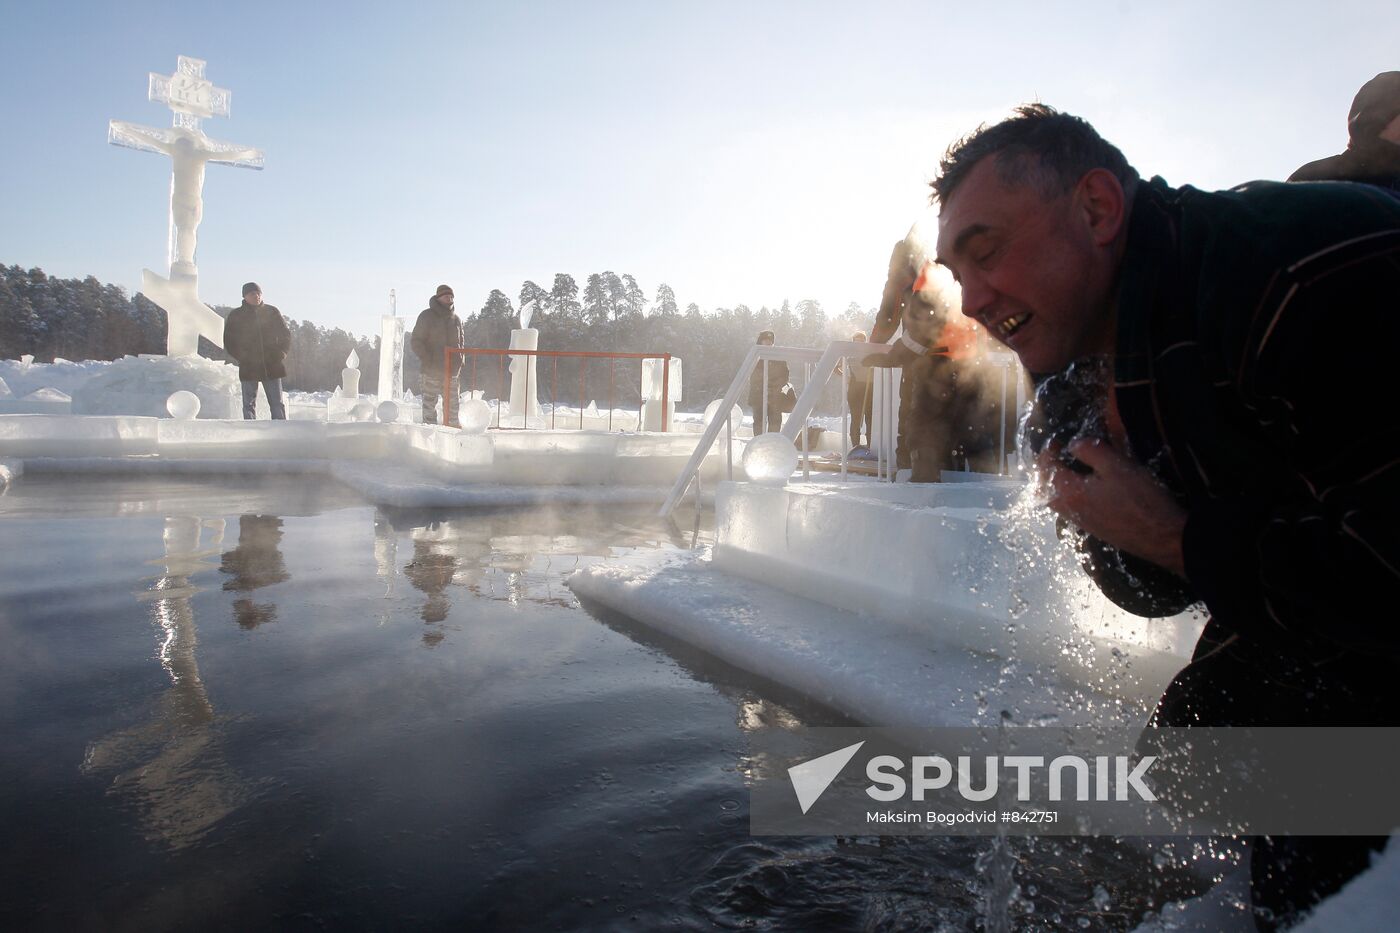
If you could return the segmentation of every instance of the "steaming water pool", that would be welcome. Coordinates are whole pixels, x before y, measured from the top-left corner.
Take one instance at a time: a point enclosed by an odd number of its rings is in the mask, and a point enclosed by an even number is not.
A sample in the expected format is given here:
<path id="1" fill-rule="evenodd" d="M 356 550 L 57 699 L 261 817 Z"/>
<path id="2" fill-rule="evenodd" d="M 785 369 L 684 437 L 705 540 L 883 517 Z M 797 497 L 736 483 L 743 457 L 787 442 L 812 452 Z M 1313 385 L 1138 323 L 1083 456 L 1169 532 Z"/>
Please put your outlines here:
<path id="1" fill-rule="evenodd" d="M 74 929 L 470 927 L 476 929 L 972 929 L 986 923 L 977 858 L 987 842 L 963 839 L 762 839 L 747 834 L 746 731 L 782 723 L 844 724 L 840 716 L 579 602 L 561 581 L 571 570 L 626 549 L 688 546 L 691 533 L 660 524 L 644 510 L 393 511 L 372 507 L 330 482 L 27 476 L 0 498 L 0 824 L 5 830 L 0 926 Z M 1127 850 L 1105 844 L 1019 840 L 1011 850 L 1031 913 L 1016 928 L 1126 929 L 1143 913 L 1143 887 L 1164 883 Z"/>

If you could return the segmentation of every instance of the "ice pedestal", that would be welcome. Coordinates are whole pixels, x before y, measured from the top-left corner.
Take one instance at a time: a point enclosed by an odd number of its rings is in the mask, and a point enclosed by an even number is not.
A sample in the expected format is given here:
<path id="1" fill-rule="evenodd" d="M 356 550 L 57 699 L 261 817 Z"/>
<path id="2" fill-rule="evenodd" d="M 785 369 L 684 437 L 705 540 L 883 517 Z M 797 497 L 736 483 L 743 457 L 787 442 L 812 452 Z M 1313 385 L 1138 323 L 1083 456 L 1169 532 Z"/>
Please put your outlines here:
<path id="1" fill-rule="evenodd" d="M 358 397 L 346 397 L 339 391 L 335 391 L 327 398 L 325 420 L 329 422 L 344 422 L 353 420 L 350 413 L 352 409 L 359 401 Z"/>
<path id="2" fill-rule="evenodd" d="M 236 366 L 196 356 L 164 356 L 142 355 L 123 357 L 76 388 L 72 393 L 71 412 L 76 415 L 128 415 L 170 418 L 166 403 L 172 393 L 182 390 L 191 392 L 200 399 L 200 419 L 233 419 L 242 417 L 241 387 Z M 260 390 L 258 403 L 262 418 L 267 416 L 266 401 Z"/>
<path id="3" fill-rule="evenodd" d="M 642 411 L 642 431 L 661 431 L 670 429 L 674 422 L 676 403 L 681 400 L 682 381 L 682 362 L 680 358 L 671 358 L 669 362 L 659 359 L 643 359 L 641 393 L 643 398 Z M 665 390 L 666 404 L 662 406 L 663 386 Z"/>
<path id="4" fill-rule="evenodd" d="M 536 360 L 535 355 L 517 355 L 512 357 L 509 367 L 511 374 L 511 384 L 509 400 L 510 422 L 518 422 L 521 427 L 529 426 L 527 418 L 537 426 L 542 423 L 542 414 L 538 401 L 538 384 Z M 525 327 L 511 331 L 509 349 L 534 350 L 538 348 L 538 329 Z"/>

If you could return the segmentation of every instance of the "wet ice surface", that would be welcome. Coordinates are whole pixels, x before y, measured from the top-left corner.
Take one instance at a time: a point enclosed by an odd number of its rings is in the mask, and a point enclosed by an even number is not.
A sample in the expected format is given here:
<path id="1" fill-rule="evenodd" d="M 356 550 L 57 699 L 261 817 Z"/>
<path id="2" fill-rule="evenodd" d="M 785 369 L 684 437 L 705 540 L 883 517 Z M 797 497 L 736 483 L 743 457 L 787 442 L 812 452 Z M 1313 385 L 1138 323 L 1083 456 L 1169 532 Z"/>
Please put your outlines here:
<path id="1" fill-rule="evenodd" d="M 620 548 L 675 547 L 690 541 L 690 520 L 668 529 L 642 511 L 396 511 L 371 508 L 332 482 L 113 480 L 57 476 L 20 479 L 0 501 L 0 826 L 5 827 L 0 922 L 6 927 L 137 929 L 468 926 L 478 929 L 971 929 L 981 926 L 977 857 L 990 843 L 971 839 L 774 839 L 748 836 L 745 732 L 794 724 L 842 725 L 841 717 L 603 612 L 580 606 L 561 577 Z M 1016 928 L 1124 929 L 1144 910 L 1142 860 L 1109 844 L 1015 840 L 1010 851 L 1017 864 Z"/>

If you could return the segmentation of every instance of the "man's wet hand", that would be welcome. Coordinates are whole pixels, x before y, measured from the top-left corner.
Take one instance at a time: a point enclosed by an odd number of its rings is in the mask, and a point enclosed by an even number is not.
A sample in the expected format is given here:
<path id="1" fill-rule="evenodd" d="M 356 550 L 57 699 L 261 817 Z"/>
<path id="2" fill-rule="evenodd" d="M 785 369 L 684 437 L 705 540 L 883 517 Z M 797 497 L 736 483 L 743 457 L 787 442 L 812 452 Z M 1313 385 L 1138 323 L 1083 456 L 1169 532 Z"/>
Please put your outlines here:
<path id="1" fill-rule="evenodd" d="M 1103 542 L 1184 576 L 1182 540 L 1187 514 L 1167 490 L 1144 466 L 1118 452 L 1108 442 L 1095 439 L 1078 439 L 1066 447 L 1058 443 L 1049 444 L 1036 459 L 1040 478 L 1050 508 Z M 1088 468 L 1088 472 L 1078 472 L 1065 460 L 1066 456 Z"/>

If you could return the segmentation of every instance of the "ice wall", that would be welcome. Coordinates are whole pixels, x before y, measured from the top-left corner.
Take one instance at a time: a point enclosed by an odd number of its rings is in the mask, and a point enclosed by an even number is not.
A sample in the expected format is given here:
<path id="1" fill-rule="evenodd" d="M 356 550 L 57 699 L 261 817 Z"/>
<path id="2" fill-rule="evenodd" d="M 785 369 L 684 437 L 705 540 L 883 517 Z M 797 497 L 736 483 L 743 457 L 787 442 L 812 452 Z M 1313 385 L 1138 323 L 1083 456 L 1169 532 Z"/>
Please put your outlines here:
<path id="1" fill-rule="evenodd" d="M 987 483 L 766 487 L 751 483 L 723 483 L 717 492 L 716 568 L 834 606 L 872 614 L 917 628 L 934 642 L 1021 661 L 1040 669 L 1062 669 L 1068 678 L 1097 690 L 1146 702 L 1155 698 L 1188 658 L 1205 620 L 1188 614 L 1164 620 L 1139 619 L 1116 608 L 1099 594 L 1055 535 L 1050 518 L 1019 507 L 1019 485 Z"/>

